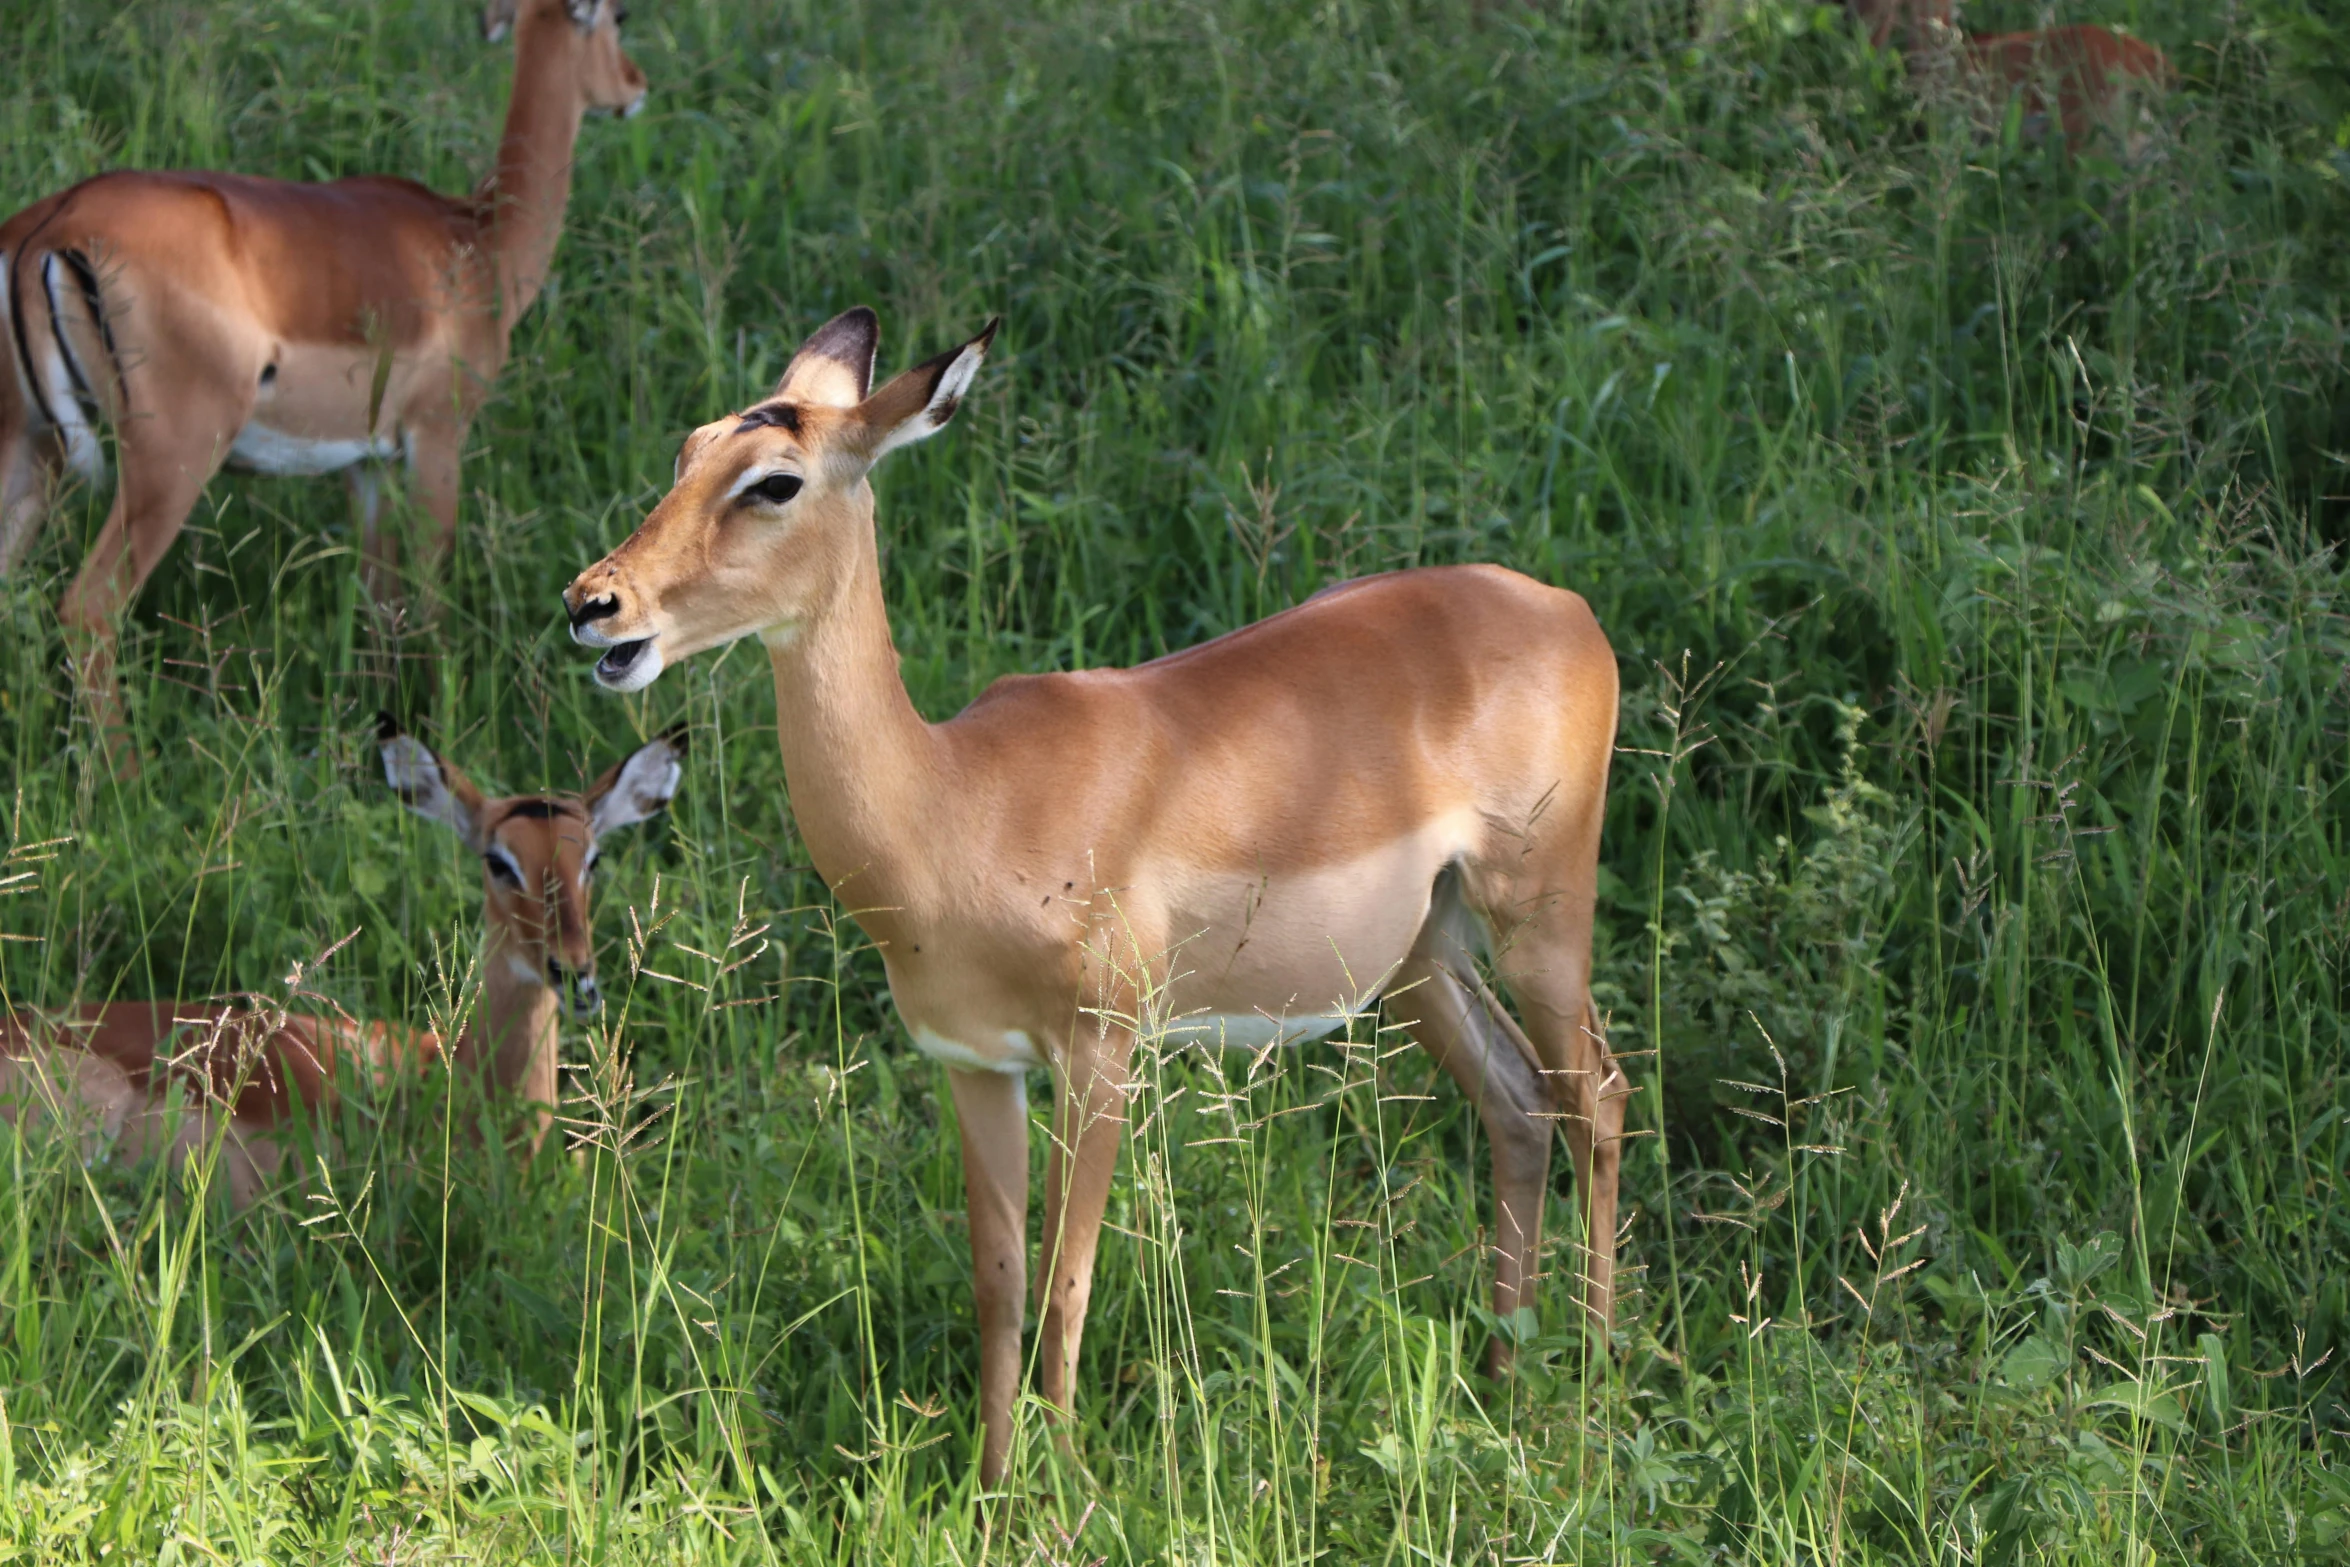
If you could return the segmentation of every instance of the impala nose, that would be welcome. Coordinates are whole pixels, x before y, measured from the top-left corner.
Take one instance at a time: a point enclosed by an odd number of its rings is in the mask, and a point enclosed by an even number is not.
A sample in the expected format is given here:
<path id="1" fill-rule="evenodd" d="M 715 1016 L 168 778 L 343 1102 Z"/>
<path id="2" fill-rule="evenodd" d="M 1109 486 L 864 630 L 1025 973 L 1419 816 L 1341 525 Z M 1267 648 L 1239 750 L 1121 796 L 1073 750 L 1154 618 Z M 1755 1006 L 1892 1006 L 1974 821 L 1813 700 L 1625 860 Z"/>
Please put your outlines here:
<path id="1" fill-rule="evenodd" d="M 576 603 L 567 602 L 566 608 L 571 628 L 575 632 L 594 621 L 610 618 L 618 613 L 620 604 L 616 594 L 606 593 L 597 596 L 580 598 Z"/>
<path id="2" fill-rule="evenodd" d="M 557 959 L 548 958 L 547 971 L 550 987 L 556 991 L 568 1013 L 575 1018 L 585 1019 L 596 1016 L 603 1006 L 599 984 L 591 970 L 569 968 Z"/>

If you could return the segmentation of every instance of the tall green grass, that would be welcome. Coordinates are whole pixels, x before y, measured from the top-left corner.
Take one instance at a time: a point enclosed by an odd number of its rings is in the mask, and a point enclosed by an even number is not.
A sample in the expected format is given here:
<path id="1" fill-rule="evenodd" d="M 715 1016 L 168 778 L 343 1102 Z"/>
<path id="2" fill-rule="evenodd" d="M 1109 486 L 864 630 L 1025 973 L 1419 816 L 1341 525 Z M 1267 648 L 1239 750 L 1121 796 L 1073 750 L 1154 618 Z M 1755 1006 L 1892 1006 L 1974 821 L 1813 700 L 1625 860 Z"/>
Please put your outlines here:
<path id="1" fill-rule="evenodd" d="M 609 1013 L 570 1036 L 575 1158 L 451 1152 L 432 1092 L 347 1110 L 328 1158 L 255 1215 L 44 1136 L 0 1138 L 0 1553 L 29 1560 L 1422 1561 L 2332 1561 L 2350 1549 L 2345 1061 L 2345 475 L 2343 44 L 2314 3 L 2107 10 L 2171 52 L 2186 80 L 2147 162 L 2064 156 L 1915 97 L 1830 11 L 1778 0 L 1663 5 L 1057 0 L 1026 8 L 639 0 L 628 42 L 654 83 L 643 117 L 588 125 L 558 271 L 469 450 L 463 539 L 422 696 L 436 744 L 497 787 L 570 786 L 674 718 L 695 725 L 689 781 L 668 822 L 612 849 L 598 892 Z M 879 965 L 809 872 L 787 815 L 762 661 L 709 656 L 625 702 L 595 692 L 560 632 L 555 592 L 661 493 L 682 431 L 765 390 L 804 331 L 852 302 L 881 308 L 891 366 L 1008 317 L 966 419 L 881 478 L 887 582 L 916 701 L 943 716 L 1000 673 L 1136 660 L 1245 623 L 1348 573 L 1491 558 L 1584 592 L 1617 645 L 1628 696 L 1603 868 L 1602 996 L 1636 1077 L 1624 1318 L 1611 1357 L 1587 1362 L 1569 1317 L 1564 1249 L 1511 1383 L 1479 1376 L 1481 1150 L 1457 1099 L 1386 1031 L 1277 1059 L 1153 1056 L 1104 1254 L 1071 1456 L 1027 1410 L 1009 1507 L 974 1492 L 976 1353 L 952 1116 L 888 1013 Z M 0 741 L 11 767 L 0 989 L 9 1004 L 315 988 L 362 1014 L 446 1023 L 469 1004 L 475 871 L 382 789 L 367 722 L 385 693 L 336 484 L 221 479 L 130 622 L 124 675 L 147 770 L 123 784 L 86 765 L 52 607 L 106 499 L 75 492 L 1 603 Z M 462 190 L 487 167 L 510 63 L 461 8 L 0 0 L 0 207 L 112 165 L 206 164 L 310 178 L 389 169 Z"/>

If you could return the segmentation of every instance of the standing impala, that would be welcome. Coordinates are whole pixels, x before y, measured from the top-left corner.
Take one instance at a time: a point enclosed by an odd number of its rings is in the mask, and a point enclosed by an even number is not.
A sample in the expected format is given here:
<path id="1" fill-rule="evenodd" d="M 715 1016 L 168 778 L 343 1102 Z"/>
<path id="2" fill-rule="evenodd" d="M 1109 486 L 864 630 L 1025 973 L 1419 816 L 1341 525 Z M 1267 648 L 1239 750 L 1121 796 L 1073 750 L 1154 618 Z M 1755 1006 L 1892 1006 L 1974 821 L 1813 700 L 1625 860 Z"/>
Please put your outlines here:
<path id="1" fill-rule="evenodd" d="M 2143 129 L 2133 122 L 2140 110 L 2175 84 L 2175 72 L 2161 48 L 2102 26 L 2079 24 L 1995 35 L 1962 35 L 1957 26 L 1953 0 L 1846 0 L 1847 10 L 1875 47 L 1897 46 L 1913 59 L 1912 69 L 1955 66 L 1956 84 L 1994 114 L 2002 112 L 2011 96 L 2020 100 L 2023 133 L 2038 140 L 2054 125 L 2070 148 L 2083 149 L 2100 129 L 2115 135 L 2118 150 L 2135 157 L 2144 144 Z"/>
<path id="2" fill-rule="evenodd" d="M 1492 1145 L 1494 1306 L 1505 1317 L 1531 1302 L 1554 1119 L 1566 1129 L 1588 1219 L 1585 1304 L 1596 1324 L 1610 1320 L 1623 1084 L 1597 1030 L 1588 992 L 1598 839 L 1616 716 L 1617 667 L 1583 600 L 1495 567 L 1432 568 L 1350 582 L 1252 627 L 1139 667 L 1002 679 L 950 722 L 925 724 L 902 688 L 878 569 L 870 469 L 884 454 L 942 428 L 967 392 L 996 328 L 870 392 L 878 323 L 860 307 L 809 337 L 767 402 L 694 431 L 679 454 L 674 487 L 633 536 L 566 591 L 575 637 L 605 651 L 594 673 L 607 688 L 633 692 L 691 654 L 755 633 L 770 649 L 790 804 L 816 867 L 883 951 L 892 997 L 918 1048 L 947 1065 L 962 1136 L 982 1350 L 983 1477 L 1003 1475 L 1019 1368 L 1029 1160 L 1024 1073 L 1046 1066 L 1058 1080 L 1039 1285 L 1043 1395 L 1067 1410 L 1108 1189 L 1122 1137 L 1136 1035 L 1268 1046 L 1336 1031 L 1380 998 L 1475 1102 Z M 1492 939 L 1526 1023 L 1521 1033 L 1472 969 L 1470 949 Z"/>
<path id="3" fill-rule="evenodd" d="M 460 456 L 470 422 L 505 360 L 512 327 L 539 291 L 560 233 L 580 121 L 589 108 L 631 113 L 644 101 L 645 79 L 619 46 L 620 0 L 492 0 L 484 30 L 516 29 L 515 82 L 494 172 L 472 198 L 447 198 L 406 179 L 369 176 L 311 185 L 220 173 L 124 171 L 97 176 L 30 206 L 0 226 L 8 368 L 0 373 L 0 576 L 21 559 L 50 500 L 58 461 L 94 480 L 101 474 L 100 422 L 115 429 L 119 481 L 106 521 L 59 609 L 99 729 L 119 771 L 134 771 L 113 671 L 116 619 L 163 558 L 207 482 L 224 462 L 270 474 L 348 472 L 363 515 L 369 588 L 380 601 L 397 595 L 397 543 L 379 526 L 371 460 L 401 458 L 416 499 L 435 522 L 430 561 L 445 558 L 457 518 Z"/>
<path id="4" fill-rule="evenodd" d="M 132 1001 L 82 1007 L 59 1017 L 0 1017 L 0 1122 L 35 1116 L 63 1123 L 128 1160 L 163 1153 L 176 1164 L 219 1138 L 232 1201 L 240 1209 L 257 1198 L 282 1160 L 281 1136 L 297 1110 L 331 1112 L 343 1071 L 386 1083 L 441 1059 L 440 1036 L 385 1023 L 187 1002 Z M 558 1014 L 564 1001 L 583 1014 L 600 1007 L 588 909 L 588 881 L 602 834 L 656 815 L 673 796 L 681 774 L 682 739 L 667 735 L 638 749 L 579 796 L 531 795 L 486 799 L 463 774 L 386 721 L 380 739 L 386 778 L 412 810 L 453 829 L 484 862 L 485 926 L 478 1011 L 447 1051 L 451 1072 L 471 1091 L 487 1090 L 522 1103 L 522 1140 L 534 1152 L 547 1133 L 557 1095 Z M 193 1104 L 175 1115 L 168 1098 L 174 1081 L 193 1089 Z"/>

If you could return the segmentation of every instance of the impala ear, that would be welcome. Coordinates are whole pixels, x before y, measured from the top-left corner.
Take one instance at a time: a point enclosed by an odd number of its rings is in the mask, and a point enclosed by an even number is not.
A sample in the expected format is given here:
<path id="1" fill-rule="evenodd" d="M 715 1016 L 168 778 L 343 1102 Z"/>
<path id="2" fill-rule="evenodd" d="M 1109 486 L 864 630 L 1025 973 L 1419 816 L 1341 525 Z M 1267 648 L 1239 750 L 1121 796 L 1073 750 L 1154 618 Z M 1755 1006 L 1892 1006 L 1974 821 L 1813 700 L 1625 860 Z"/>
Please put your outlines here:
<path id="1" fill-rule="evenodd" d="M 586 793 L 592 832 L 599 838 L 610 831 L 646 820 L 664 810 L 674 797 L 682 778 L 682 760 L 686 750 L 686 727 L 681 723 L 642 747 L 602 775 Z"/>
<path id="2" fill-rule="evenodd" d="M 866 399 L 870 386 L 879 340 L 878 318 L 868 306 L 857 306 L 833 318 L 815 331 L 796 352 L 769 400 L 824 407 L 854 408 Z"/>
<path id="3" fill-rule="evenodd" d="M 482 798 L 479 790 L 459 771 L 441 761 L 428 747 L 401 731 L 388 714 L 379 718 L 379 745 L 387 781 L 409 808 L 427 819 L 438 821 L 456 831 L 469 850 L 478 853 L 484 848 L 480 825 Z"/>
<path id="4" fill-rule="evenodd" d="M 929 437 L 943 427 L 956 413 L 1000 327 L 1001 318 L 991 319 L 981 333 L 962 345 L 901 373 L 859 405 L 854 416 L 864 433 L 866 460 L 869 466 L 894 449 Z"/>
<path id="5" fill-rule="evenodd" d="M 481 15 L 481 30 L 485 41 L 494 44 L 503 40 L 510 32 L 516 19 L 518 0 L 487 0 Z"/>

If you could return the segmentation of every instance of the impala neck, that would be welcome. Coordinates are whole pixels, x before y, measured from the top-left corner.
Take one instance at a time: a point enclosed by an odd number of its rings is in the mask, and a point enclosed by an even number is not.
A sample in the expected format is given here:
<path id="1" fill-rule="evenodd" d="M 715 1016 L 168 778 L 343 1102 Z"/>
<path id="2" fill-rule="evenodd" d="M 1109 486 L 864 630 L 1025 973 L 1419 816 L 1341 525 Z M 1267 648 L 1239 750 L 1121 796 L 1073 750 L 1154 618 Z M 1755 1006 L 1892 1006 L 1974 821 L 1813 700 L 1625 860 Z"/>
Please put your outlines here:
<path id="1" fill-rule="evenodd" d="M 921 897 L 921 868 L 930 863 L 918 845 L 934 840 L 949 798 L 939 738 L 914 708 L 902 681 L 882 590 L 868 489 L 864 493 L 864 527 L 853 530 L 831 582 L 805 617 L 792 627 L 767 633 L 777 697 L 779 738 L 793 814 L 819 873 L 851 909 L 877 910 L 881 919 Z"/>
<path id="2" fill-rule="evenodd" d="M 493 174 L 481 197 L 488 214 L 484 243 L 496 266 L 501 327 L 509 332 L 541 288 L 560 235 L 572 177 L 573 152 L 586 107 L 579 85 L 579 56 L 587 43 L 561 11 L 526 6 L 517 22 L 515 75 L 505 126 Z"/>
<path id="3" fill-rule="evenodd" d="M 483 988 L 477 1015 L 461 1034 L 451 1053 L 452 1072 L 469 1082 L 493 1084 L 500 1090 L 537 1105 L 554 1106 L 557 1094 L 559 999 L 554 989 L 524 977 L 520 970 L 528 965 L 502 931 L 493 925 L 484 948 Z M 544 1132 L 550 1112 L 540 1111 L 533 1141 Z"/>

